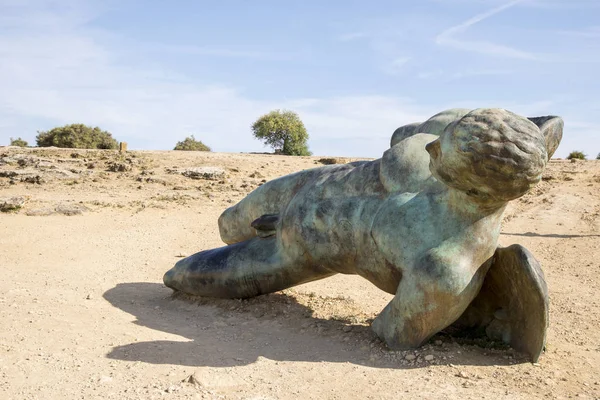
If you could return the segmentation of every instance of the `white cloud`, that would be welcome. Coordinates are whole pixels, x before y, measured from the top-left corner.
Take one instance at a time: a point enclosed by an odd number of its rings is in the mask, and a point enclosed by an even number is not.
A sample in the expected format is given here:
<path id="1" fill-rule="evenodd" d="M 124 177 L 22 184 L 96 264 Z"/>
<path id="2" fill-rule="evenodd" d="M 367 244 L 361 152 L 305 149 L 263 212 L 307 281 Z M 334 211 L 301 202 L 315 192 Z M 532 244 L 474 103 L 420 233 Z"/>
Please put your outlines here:
<path id="1" fill-rule="evenodd" d="M 521 59 L 534 60 L 537 58 L 534 54 L 507 46 L 484 41 L 468 40 L 460 39 L 456 37 L 458 34 L 466 32 L 470 27 L 483 21 L 499 13 L 524 1 L 525 0 L 514 0 L 477 15 L 457 25 L 450 27 L 439 34 L 435 39 L 437 44 L 447 46 L 466 51 L 495 56 Z"/>

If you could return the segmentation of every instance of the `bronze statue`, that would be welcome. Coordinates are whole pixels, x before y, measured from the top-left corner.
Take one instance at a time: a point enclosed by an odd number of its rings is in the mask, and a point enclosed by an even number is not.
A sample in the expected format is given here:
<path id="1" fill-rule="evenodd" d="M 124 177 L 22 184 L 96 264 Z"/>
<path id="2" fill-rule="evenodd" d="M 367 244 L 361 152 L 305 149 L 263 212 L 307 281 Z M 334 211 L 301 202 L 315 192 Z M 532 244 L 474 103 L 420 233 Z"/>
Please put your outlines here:
<path id="1" fill-rule="evenodd" d="M 227 246 L 203 251 L 181 260 L 163 277 L 167 287 L 194 295 L 227 298 L 246 298 L 272 292 L 339 273 L 360 275 L 381 289 L 395 296 L 374 321 L 372 328 L 391 349 L 417 348 L 436 333 L 450 326 L 462 330 L 485 330 L 489 337 L 504 340 L 536 361 L 543 350 L 548 319 L 547 289 L 541 269 L 531 254 L 520 246 L 497 248 L 503 212 L 508 202 L 523 195 L 540 180 L 548 160 L 560 142 L 563 123 L 559 117 L 525 118 L 502 109 L 446 110 L 422 124 L 411 124 L 396 131 L 392 146 L 381 159 L 315 168 L 275 179 L 258 188 L 237 204 L 224 212 L 219 219 L 220 235 Z"/>

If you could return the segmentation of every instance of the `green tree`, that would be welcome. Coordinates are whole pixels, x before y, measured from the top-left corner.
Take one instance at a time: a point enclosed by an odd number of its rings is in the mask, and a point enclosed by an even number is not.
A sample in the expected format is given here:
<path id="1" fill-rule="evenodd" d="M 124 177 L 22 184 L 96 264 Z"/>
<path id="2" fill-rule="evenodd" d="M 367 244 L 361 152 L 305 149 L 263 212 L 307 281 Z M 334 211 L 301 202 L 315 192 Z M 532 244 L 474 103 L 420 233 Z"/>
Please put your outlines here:
<path id="1" fill-rule="evenodd" d="M 273 148 L 275 152 L 287 155 L 306 156 L 311 154 L 308 148 L 307 143 L 309 136 L 303 123 L 295 112 L 284 110 L 274 110 L 260 117 L 251 127 L 255 138 L 263 140 L 265 144 Z"/>
<path id="2" fill-rule="evenodd" d="M 567 159 L 571 160 L 572 159 L 576 159 L 585 160 L 587 156 L 582 152 L 580 151 L 572 151 L 567 157 Z"/>
<path id="3" fill-rule="evenodd" d="M 596 158 L 598 160 L 600 160 L 600 153 L 599 153 Z"/>
<path id="4" fill-rule="evenodd" d="M 28 142 L 24 140 L 20 137 L 16 139 L 13 139 L 11 136 L 10 141 L 10 146 L 28 147 Z"/>
<path id="5" fill-rule="evenodd" d="M 36 138 L 37 145 L 40 147 L 48 147 L 53 146 L 63 148 L 105 149 L 118 149 L 118 143 L 109 132 L 104 131 L 97 127 L 92 128 L 83 124 L 73 124 L 60 127 L 56 127 L 49 131 L 38 131 Z"/>
<path id="6" fill-rule="evenodd" d="M 205 144 L 200 141 L 195 139 L 193 134 L 182 141 L 177 142 L 176 146 L 175 146 L 174 150 L 187 151 L 211 151 L 210 147 L 206 146 Z"/>

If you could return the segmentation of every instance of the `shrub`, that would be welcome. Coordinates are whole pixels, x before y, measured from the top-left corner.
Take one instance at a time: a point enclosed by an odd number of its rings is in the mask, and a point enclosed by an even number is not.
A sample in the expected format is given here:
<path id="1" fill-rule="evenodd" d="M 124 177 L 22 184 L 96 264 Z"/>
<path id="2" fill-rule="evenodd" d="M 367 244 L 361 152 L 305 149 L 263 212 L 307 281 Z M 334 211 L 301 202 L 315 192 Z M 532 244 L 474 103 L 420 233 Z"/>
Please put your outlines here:
<path id="1" fill-rule="evenodd" d="M 28 147 L 28 142 L 19 137 L 20 138 L 14 139 L 11 136 L 10 141 L 10 146 Z"/>
<path id="2" fill-rule="evenodd" d="M 173 150 L 186 151 L 211 151 L 210 147 L 206 146 L 205 144 L 200 141 L 195 139 L 193 134 L 183 140 L 178 142 Z"/>
<path id="3" fill-rule="evenodd" d="M 575 159 L 585 160 L 587 156 L 582 152 L 580 151 L 572 151 L 566 158 L 570 160 Z"/>
<path id="4" fill-rule="evenodd" d="M 48 147 L 53 146 L 63 148 L 105 149 L 118 149 L 118 143 L 109 132 L 103 131 L 97 127 L 92 128 L 83 124 L 72 124 L 61 127 L 56 127 L 49 131 L 38 131 L 36 138 L 38 147 Z"/>
<path id="5" fill-rule="evenodd" d="M 299 117 L 295 112 L 284 110 L 275 110 L 260 117 L 251 127 L 254 137 L 258 139 L 262 139 L 266 145 L 270 146 L 278 153 L 288 155 L 306 156 L 311 154 L 308 149 L 307 142 L 309 136 L 302 122 Z"/>
<path id="6" fill-rule="evenodd" d="M 340 158 L 333 157 L 329 158 L 322 158 L 316 161 L 325 165 L 339 164 L 343 164 L 348 163 L 348 160 L 344 158 Z"/>
<path id="7" fill-rule="evenodd" d="M 600 153 L 599 153 L 596 158 L 598 160 L 600 160 Z"/>

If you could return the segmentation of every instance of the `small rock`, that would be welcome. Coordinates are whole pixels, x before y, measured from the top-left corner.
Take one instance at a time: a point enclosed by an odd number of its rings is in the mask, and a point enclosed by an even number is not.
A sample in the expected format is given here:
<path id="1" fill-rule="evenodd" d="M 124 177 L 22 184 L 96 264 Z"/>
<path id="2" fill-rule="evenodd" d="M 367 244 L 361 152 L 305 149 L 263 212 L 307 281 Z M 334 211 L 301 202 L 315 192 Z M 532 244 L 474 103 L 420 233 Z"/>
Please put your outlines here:
<path id="1" fill-rule="evenodd" d="M 469 378 L 468 374 L 464 371 L 458 371 L 460 372 L 456 374 L 457 377 L 461 377 L 462 378 L 467 379 Z"/>
<path id="2" fill-rule="evenodd" d="M 81 215 L 85 211 L 86 211 L 90 210 L 86 207 L 82 205 L 76 204 L 59 204 L 59 205 L 55 207 L 55 211 L 60 214 L 67 216 Z"/>
<path id="3" fill-rule="evenodd" d="M 165 389 L 166 394 L 167 393 L 173 393 L 177 391 L 177 387 L 172 385 Z"/>
<path id="4" fill-rule="evenodd" d="M 12 178 L 20 175 L 20 173 L 16 171 L 13 171 L 10 170 L 6 171 L 0 171 L 0 177 Z"/>
<path id="5" fill-rule="evenodd" d="M 127 163 L 119 162 L 112 162 L 108 163 L 108 170 L 112 172 L 124 172 L 131 171 L 132 169 L 132 165 Z"/>
<path id="6" fill-rule="evenodd" d="M 89 294 L 86 296 L 86 300 L 91 300 L 92 298 L 90 294 Z"/>
<path id="7" fill-rule="evenodd" d="M 434 356 L 432 355 L 427 355 L 424 357 L 425 361 L 432 361 L 434 358 Z"/>
<path id="8" fill-rule="evenodd" d="M 28 210 L 24 213 L 28 216 L 48 216 L 53 214 L 56 212 L 52 209 L 48 208 L 37 208 L 39 209 L 34 209 Z"/>
<path id="9" fill-rule="evenodd" d="M 198 167 L 194 168 L 190 168 L 186 169 L 182 172 L 182 175 L 188 177 L 192 179 L 220 180 L 225 174 L 225 170 L 221 168 L 217 167 Z"/>
<path id="10" fill-rule="evenodd" d="M 189 383 L 195 386 L 202 386 L 201 382 L 200 381 L 196 376 L 197 375 L 193 374 L 184 379 L 183 382 Z"/>
<path id="11" fill-rule="evenodd" d="M 17 160 L 18 165 L 23 168 L 30 166 L 35 166 L 37 163 L 37 159 L 33 157 L 25 157 Z"/>
<path id="12" fill-rule="evenodd" d="M 412 361 L 416 359 L 417 358 L 416 355 L 412 354 L 408 354 L 403 358 L 408 361 Z"/>
<path id="13" fill-rule="evenodd" d="M 433 343 L 437 346 L 440 346 L 444 343 L 440 340 L 437 340 Z"/>
<path id="14" fill-rule="evenodd" d="M 13 197 L 0 199 L 0 212 L 7 212 L 19 210 L 24 204 L 26 200 L 25 197 L 21 196 L 15 196 L 17 197 Z"/>
<path id="15" fill-rule="evenodd" d="M 18 162 L 18 160 L 12 157 L 6 156 L 2 157 L 0 157 L 0 165 L 7 164 L 12 165 L 10 164 L 14 164 Z"/>
<path id="16" fill-rule="evenodd" d="M 46 182 L 40 175 L 35 175 L 33 176 L 26 176 L 22 178 L 21 177 L 21 182 L 36 184 L 42 184 Z"/>
<path id="17" fill-rule="evenodd" d="M 508 316 L 506 310 L 504 309 L 500 309 L 494 312 L 494 318 L 499 319 L 497 320 L 503 321 L 507 320 Z"/>
<path id="18" fill-rule="evenodd" d="M 346 325 L 342 328 L 343 332 L 347 332 L 346 333 L 351 331 L 352 330 L 352 326 Z"/>

